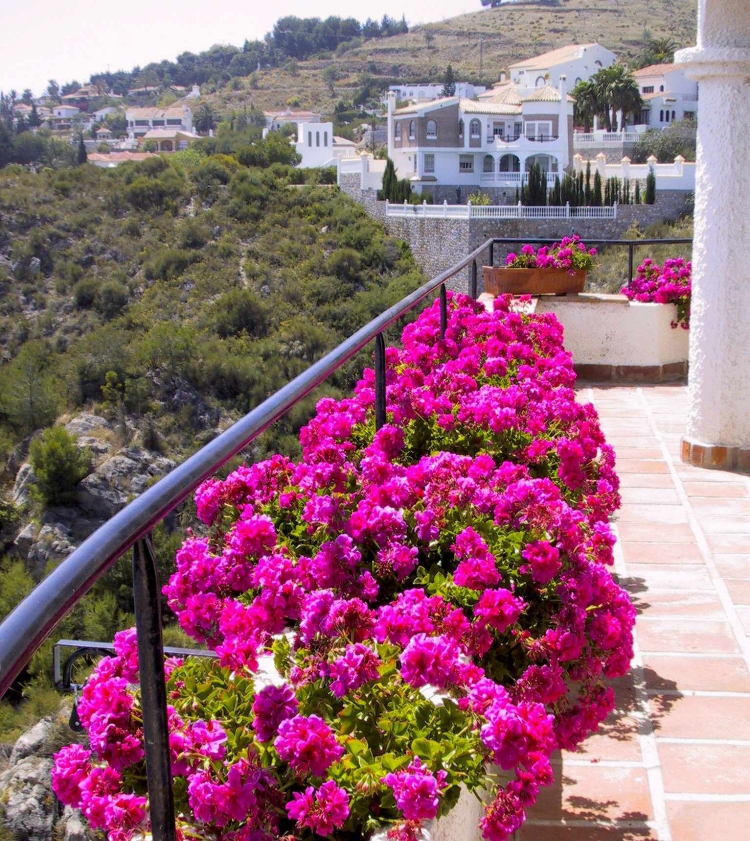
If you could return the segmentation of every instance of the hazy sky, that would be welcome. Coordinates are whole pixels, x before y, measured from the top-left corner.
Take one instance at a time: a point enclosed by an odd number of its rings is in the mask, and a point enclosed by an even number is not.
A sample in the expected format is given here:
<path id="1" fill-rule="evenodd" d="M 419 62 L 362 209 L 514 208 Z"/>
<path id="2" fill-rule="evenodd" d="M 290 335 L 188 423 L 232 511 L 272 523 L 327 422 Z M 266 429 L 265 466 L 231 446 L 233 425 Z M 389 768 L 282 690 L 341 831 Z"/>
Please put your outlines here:
<path id="1" fill-rule="evenodd" d="M 412 0 L 406 5 L 400 0 L 376 0 L 372 5 L 344 0 L 214 0 L 210 2 L 191 0 L 129 0 L 125 3 L 98 3 L 87 0 L 0 0 L 0 90 L 31 88 L 37 96 L 52 77 L 62 83 L 75 79 L 83 83 L 92 73 L 110 70 L 127 69 L 163 59 L 173 59 L 183 51 L 199 52 L 216 43 L 229 43 L 239 46 L 247 39 L 260 38 L 271 29 L 278 18 L 287 15 L 302 17 L 352 16 L 364 21 L 367 17 L 380 18 L 385 14 L 400 18 L 405 10 L 408 23 L 434 21 L 482 8 L 479 0 Z"/>

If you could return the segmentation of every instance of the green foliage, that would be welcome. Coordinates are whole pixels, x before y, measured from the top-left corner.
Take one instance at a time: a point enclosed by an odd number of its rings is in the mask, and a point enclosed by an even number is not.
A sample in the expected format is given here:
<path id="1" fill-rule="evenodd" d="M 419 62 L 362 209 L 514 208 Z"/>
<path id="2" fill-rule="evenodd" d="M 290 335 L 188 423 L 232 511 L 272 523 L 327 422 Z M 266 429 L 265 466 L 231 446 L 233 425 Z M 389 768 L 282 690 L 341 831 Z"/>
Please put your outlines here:
<path id="1" fill-rule="evenodd" d="M 601 207 L 603 202 L 602 181 L 601 175 L 597 169 L 594 175 L 594 183 L 591 202 L 592 206 L 597 207 Z"/>
<path id="2" fill-rule="evenodd" d="M 696 161 L 697 127 L 695 122 L 690 119 L 673 123 L 664 130 L 652 129 L 647 130 L 639 139 L 634 148 L 632 158 L 634 163 L 645 163 L 652 154 L 661 163 L 671 163 L 679 154 L 688 161 Z"/>
<path id="3" fill-rule="evenodd" d="M 487 206 L 491 203 L 489 195 L 481 192 L 469 194 L 468 200 L 472 205 L 477 206 Z"/>
<path id="4" fill-rule="evenodd" d="M 93 277 L 84 277 L 72 288 L 74 305 L 79 309 L 84 309 L 92 307 L 99 291 L 99 281 Z"/>
<path id="5" fill-rule="evenodd" d="M 34 490 L 43 502 L 51 505 L 60 504 L 71 501 L 74 497 L 75 486 L 87 475 L 91 468 L 91 455 L 87 450 L 78 448 L 75 438 L 60 426 L 56 426 L 46 430 L 41 437 L 31 442 L 30 457 L 37 481 Z"/>
<path id="6" fill-rule="evenodd" d="M 656 200 L 656 178 L 653 169 L 650 169 L 646 179 L 645 191 L 643 201 L 646 204 L 654 204 Z"/>
<path id="7" fill-rule="evenodd" d="M 531 164 L 528 174 L 528 178 L 521 191 L 521 200 L 524 205 L 533 206 L 545 206 L 547 203 L 547 172 L 541 168 L 540 164 Z"/>

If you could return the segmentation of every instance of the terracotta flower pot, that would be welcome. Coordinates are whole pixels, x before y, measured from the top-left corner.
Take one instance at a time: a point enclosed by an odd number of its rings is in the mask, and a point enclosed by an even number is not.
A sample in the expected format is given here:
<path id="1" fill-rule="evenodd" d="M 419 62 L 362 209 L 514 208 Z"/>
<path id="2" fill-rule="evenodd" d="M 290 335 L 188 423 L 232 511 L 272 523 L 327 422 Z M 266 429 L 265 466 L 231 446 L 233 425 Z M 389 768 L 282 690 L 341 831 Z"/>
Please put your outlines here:
<path id="1" fill-rule="evenodd" d="M 495 295 L 505 293 L 520 294 L 555 294 L 578 293 L 583 291 L 586 277 L 586 270 L 575 271 L 573 275 L 562 269 L 540 268 L 526 269 L 483 266 L 485 291 Z"/>

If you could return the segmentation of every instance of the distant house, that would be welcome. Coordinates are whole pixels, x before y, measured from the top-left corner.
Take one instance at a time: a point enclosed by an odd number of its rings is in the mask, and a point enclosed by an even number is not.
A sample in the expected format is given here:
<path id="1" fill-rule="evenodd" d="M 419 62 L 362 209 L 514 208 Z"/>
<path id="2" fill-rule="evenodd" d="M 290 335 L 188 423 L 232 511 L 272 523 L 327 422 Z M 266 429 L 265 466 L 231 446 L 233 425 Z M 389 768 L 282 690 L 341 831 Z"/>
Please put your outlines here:
<path id="1" fill-rule="evenodd" d="M 412 84 L 404 83 L 390 86 L 389 90 L 393 92 L 398 100 L 417 102 L 431 101 L 441 97 L 444 87 L 443 83 L 424 83 Z M 466 82 L 456 82 L 455 96 L 466 99 L 474 99 L 487 90 L 485 86 L 477 85 Z"/>
<path id="2" fill-rule="evenodd" d="M 183 103 L 165 108 L 147 107 L 131 107 L 126 109 L 126 116 L 128 127 L 128 137 L 136 140 L 143 137 L 150 131 L 157 129 L 169 129 L 173 131 L 178 130 L 191 135 L 193 134 L 193 117 L 191 109 Z"/>
<path id="3" fill-rule="evenodd" d="M 123 151 L 118 152 L 102 153 L 88 153 L 87 162 L 101 168 L 112 169 L 123 163 L 130 162 L 139 162 L 155 156 L 151 153 Z"/>
<path id="4" fill-rule="evenodd" d="M 61 97 L 61 103 L 74 106 L 83 111 L 89 111 L 89 102 L 102 96 L 100 89 L 96 86 L 92 85 L 87 85 L 80 88 L 73 93 Z"/>
<path id="5" fill-rule="evenodd" d="M 274 131 L 289 123 L 319 123 L 321 118 L 318 113 L 307 111 L 293 111 L 288 108 L 283 111 L 264 111 L 263 113 L 266 120 L 266 129 L 270 131 Z"/>
<path id="6" fill-rule="evenodd" d="M 572 159 L 573 99 L 566 93 L 566 77 L 561 73 L 558 87 L 546 85 L 529 90 L 509 82 L 495 90 L 495 97 L 481 101 L 450 97 L 395 109 L 395 94 L 389 94 L 388 115 L 388 155 L 394 162 L 399 177 L 409 179 L 418 193 L 431 192 L 438 199 L 456 195 L 456 189 L 482 187 L 506 189 L 506 199 L 516 187 L 520 187 L 532 165 L 536 164 L 547 173 L 549 183 L 562 176 Z"/>
<path id="7" fill-rule="evenodd" d="M 698 83 L 686 77 L 684 69 L 673 64 L 656 64 L 634 71 L 633 75 L 637 80 L 644 103 L 644 109 L 637 122 L 653 128 L 663 128 L 675 121 L 686 119 L 693 119 L 697 118 L 698 94 Z"/>
<path id="8" fill-rule="evenodd" d="M 334 165 L 337 159 L 354 155 L 356 150 L 356 144 L 352 141 L 333 135 L 333 123 L 328 122 L 302 123 L 298 124 L 297 138 L 295 148 L 302 158 L 299 166 L 304 168 Z"/>
<path id="9" fill-rule="evenodd" d="M 94 119 L 95 122 L 102 122 L 111 114 L 117 113 L 119 109 L 115 107 L 109 106 L 104 108 L 92 112 L 91 115 Z"/>
<path id="10" fill-rule="evenodd" d="M 67 104 L 59 104 L 52 107 L 52 115 L 48 118 L 48 122 L 52 130 L 62 132 L 71 130 L 75 119 L 80 116 L 81 112 L 79 108 L 75 106 Z"/>
<path id="11" fill-rule="evenodd" d="M 194 141 L 200 139 L 199 136 L 191 132 L 179 129 L 165 128 L 156 128 L 147 132 L 138 138 L 141 144 L 151 141 L 155 143 L 157 152 L 170 152 L 184 150 Z"/>
<path id="12" fill-rule="evenodd" d="M 512 64 L 509 68 L 511 82 L 525 91 L 541 87 L 547 84 L 557 88 L 561 75 L 566 77 L 569 89 L 579 82 L 587 80 L 602 68 L 612 65 L 616 60 L 616 55 L 596 42 L 579 45 L 570 45 Z"/>

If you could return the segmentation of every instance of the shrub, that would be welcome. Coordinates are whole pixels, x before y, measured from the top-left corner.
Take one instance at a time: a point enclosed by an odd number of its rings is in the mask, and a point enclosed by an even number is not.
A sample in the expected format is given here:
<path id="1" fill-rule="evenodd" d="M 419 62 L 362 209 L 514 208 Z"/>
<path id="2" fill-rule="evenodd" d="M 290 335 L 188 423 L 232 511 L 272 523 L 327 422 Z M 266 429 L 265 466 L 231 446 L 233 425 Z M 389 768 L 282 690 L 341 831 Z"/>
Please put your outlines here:
<path id="1" fill-rule="evenodd" d="M 316 416 L 300 435 L 304 458 L 297 464 L 279 455 L 202 484 L 196 495 L 197 514 L 206 532 L 190 535 L 177 554 L 177 569 L 164 590 L 186 633 L 217 652 L 217 660 L 197 658 L 166 662 L 177 815 L 185 834 L 304 838 L 317 834 L 359 839 L 386 827 L 403 839 L 419 837 L 425 822 L 450 812 L 463 786 L 492 797 L 481 823 L 485 838 L 502 841 L 519 828 L 541 787 L 553 783 L 552 752 L 575 747 L 614 707 L 614 693 L 605 680 L 625 674 L 632 656 L 633 605 L 608 572 L 614 539 L 607 520 L 619 503 L 613 451 L 605 442 L 593 407 L 576 403 L 572 359 L 562 349 L 562 328 L 553 316 L 518 316 L 500 299 L 493 314 L 464 296 L 450 296 L 447 337 L 440 339 L 440 308 L 434 304 L 403 332 L 403 348 L 387 351 L 387 425 L 374 431 L 374 372 L 368 369 L 351 399 L 319 401 Z M 94 750 L 72 745 L 57 755 L 52 784 L 61 801 L 104 823 L 112 839 L 121 838 L 124 809 L 130 838 L 149 831 L 143 794 L 143 743 L 135 632 L 117 634 L 114 659 L 103 661 L 84 690 L 78 711 Z M 255 685 L 259 654 L 273 650 L 279 680 L 261 689 Z M 106 796 L 93 798 L 88 779 L 113 779 Z"/>
<path id="2" fill-rule="evenodd" d="M 92 307 L 99 291 L 99 281 L 94 277 L 86 277 L 77 282 L 72 290 L 74 305 L 79 309 L 87 309 Z"/>
<path id="3" fill-rule="evenodd" d="M 91 456 L 89 451 L 78 447 L 75 439 L 61 425 L 46 430 L 41 437 L 34 440 L 30 448 L 30 459 L 37 480 L 35 488 L 43 502 L 52 505 L 68 502 L 73 498 L 75 487 L 91 470 Z"/>
<path id="4" fill-rule="evenodd" d="M 360 253 L 350 248 L 342 248 L 336 250 L 331 254 L 326 262 L 326 272 L 337 277 L 344 279 L 355 279 L 358 273 L 361 265 Z"/>
<path id="5" fill-rule="evenodd" d="M 129 299 L 129 290 L 125 285 L 117 281 L 109 281 L 101 286 L 96 297 L 95 304 L 97 310 L 107 319 L 111 319 L 119 315 L 127 304 Z"/>
<path id="6" fill-rule="evenodd" d="M 261 338 L 267 331 L 268 307 L 250 291 L 245 289 L 234 289 L 224 294 L 215 302 L 211 319 L 213 328 L 219 336 L 226 337 L 236 335 L 243 332 Z"/>

